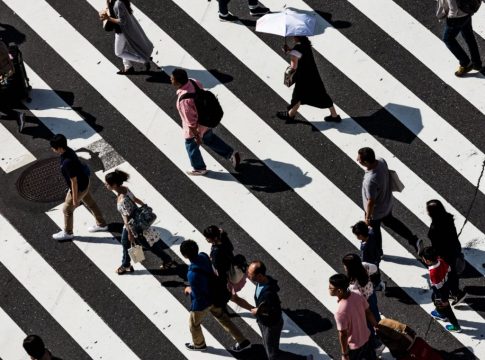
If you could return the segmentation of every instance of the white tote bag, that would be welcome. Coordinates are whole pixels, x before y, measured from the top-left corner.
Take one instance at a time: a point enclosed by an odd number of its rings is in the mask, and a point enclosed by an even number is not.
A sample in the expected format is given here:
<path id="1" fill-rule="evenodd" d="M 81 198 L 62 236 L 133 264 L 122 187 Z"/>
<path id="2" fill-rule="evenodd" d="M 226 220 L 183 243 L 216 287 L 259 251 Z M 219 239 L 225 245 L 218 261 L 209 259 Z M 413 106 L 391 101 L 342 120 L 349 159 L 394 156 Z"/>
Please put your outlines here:
<path id="1" fill-rule="evenodd" d="M 143 247 L 139 245 L 135 245 L 128 249 L 128 253 L 133 263 L 137 263 L 141 262 L 146 259 L 145 258 L 143 250 Z"/>
<path id="2" fill-rule="evenodd" d="M 404 185 L 399 178 L 395 170 L 389 170 L 390 184 L 390 188 L 392 192 L 402 192 L 402 191 L 405 187 Z"/>

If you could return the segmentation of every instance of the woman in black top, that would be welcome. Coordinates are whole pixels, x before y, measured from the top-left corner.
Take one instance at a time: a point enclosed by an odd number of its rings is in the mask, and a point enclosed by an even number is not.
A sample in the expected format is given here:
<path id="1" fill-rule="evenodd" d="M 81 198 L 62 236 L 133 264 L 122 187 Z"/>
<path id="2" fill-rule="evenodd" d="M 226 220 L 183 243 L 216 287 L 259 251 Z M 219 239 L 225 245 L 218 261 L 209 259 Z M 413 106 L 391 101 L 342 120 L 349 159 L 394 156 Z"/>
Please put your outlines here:
<path id="1" fill-rule="evenodd" d="M 341 117 L 337 114 L 332 100 L 327 93 L 324 85 L 321 79 L 314 59 L 310 40 L 305 36 L 293 36 L 295 44 L 293 48 L 289 48 L 285 43 L 283 50 L 291 56 L 291 67 L 296 70 L 293 76 L 295 85 L 290 105 L 287 111 L 277 113 L 278 117 L 285 120 L 290 120 L 294 119 L 300 105 L 308 105 L 320 108 L 329 108 L 331 115 L 324 118 L 325 121 L 336 122 L 341 122 Z"/>
<path id="2" fill-rule="evenodd" d="M 210 258 L 213 265 L 218 274 L 218 276 L 222 279 L 227 283 L 227 274 L 231 266 L 234 257 L 233 252 L 234 248 L 230 240 L 227 235 L 227 233 L 215 225 L 211 225 L 204 230 L 203 233 L 207 241 L 212 245 L 211 247 Z"/>
<path id="3" fill-rule="evenodd" d="M 456 262 L 462 251 L 454 223 L 454 219 L 452 215 L 447 213 L 442 203 L 438 200 L 431 200 L 426 203 L 428 214 L 432 220 L 428 234 L 428 238 L 430 239 L 432 246 L 436 251 L 439 257 L 443 259 L 450 267 L 450 272 L 448 275 L 448 282 L 450 287 L 450 291 L 455 300 L 451 305 L 456 305 L 464 299 L 466 293 L 459 289 L 459 280 L 455 268 Z"/>

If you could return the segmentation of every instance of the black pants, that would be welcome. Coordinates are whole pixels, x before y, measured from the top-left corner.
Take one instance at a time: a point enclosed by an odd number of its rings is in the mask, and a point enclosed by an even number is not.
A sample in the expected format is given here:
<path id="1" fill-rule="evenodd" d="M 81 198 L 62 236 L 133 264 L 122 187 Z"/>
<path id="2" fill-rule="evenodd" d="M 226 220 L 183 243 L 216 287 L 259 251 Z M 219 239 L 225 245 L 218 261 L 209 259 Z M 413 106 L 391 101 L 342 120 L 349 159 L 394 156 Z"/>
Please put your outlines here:
<path id="1" fill-rule="evenodd" d="M 283 318 L 279 322 L 271 326 L 262 325 L 262 324 L 258 322 L 259 327 L 261 331 L 263 345 L 267 354 L 268 360 L 296 360 L 305 359 L 305 356 L 303 356 L 288 352 L 280 350 L 279 347 L 281 333 L 283 326 Z"/>
<path id="2" fill-rule="evenodd" d="M 227 14 L 228 12 L 228 6 L 229 0 L 218 0 L 219 4 L 219 13 L 223 14 Z M 258 0 L 248 0 L 248 5 L 251 7 L 257 6 L 258 4 Z"/>
<path id="3" fill-rule="evenodd" d="M 437 311 L 442 315 L 446 316 L 451 324 L 455 326 L 459 326 L 458 321 L 455 315 L 449 302 L 449 297 L 450 291 L 447 282 L 442 288 L 433 292 L 432 299 L 435 305 Z"/>
<path id="4" fill-rule="evenodd" d="M 375 351 L 372 346 L 370 339 L 369 341 L 364 344 L 364 345 L 357 349 L 351 350 L 349 350 L 349 360 L 376 360 L 377 358 Z"/>
<path id="5" fill-rule="evenodd" d="M 376 239 L 377 247 L 381 255 L 383 255 L 382 246 L 382 236 L 380 228 L 381 224 L 382 223 L 402 237 L 406 239 L 411 246 L 416 250 L 416 242 L 419 238 L 414 234 L 411 231 L 407 226 L 398 219 L 393 216 L 391 211 L 389 214 L 380 219 L 374 219 L 370 221 L 370 226 L 373 228 Z"/>

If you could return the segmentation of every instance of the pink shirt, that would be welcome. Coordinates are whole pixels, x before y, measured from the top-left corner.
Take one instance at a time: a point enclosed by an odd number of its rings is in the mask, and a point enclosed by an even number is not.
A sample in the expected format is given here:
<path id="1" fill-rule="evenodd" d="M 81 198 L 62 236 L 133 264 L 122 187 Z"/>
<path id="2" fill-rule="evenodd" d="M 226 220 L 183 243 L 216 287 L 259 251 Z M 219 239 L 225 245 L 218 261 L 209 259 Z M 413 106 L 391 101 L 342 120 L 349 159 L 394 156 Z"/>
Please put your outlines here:
<path id="1" fill-rule="evenodd" d="M 336 321 L 337 328 L 339 331 L 343 330 L 347 330 L 348 338 L 348 346 L 352 351 L 361 347 L 369 340 L 370 332 L 367 326 L 367 322 L 365 314 L 366 310 L 369 306 L 367 301 L 364 297 L 351 291 L 349 297 L 346 299 L 341 299 L 338 303 L 338 307 L 334 316 Z"/>
<path id="2" fill-rule="evenodd" d="M 198 125 L 198 117 L 197 110 L 195 104 L 194 99 L 184 99 L 180 101 L 178 100 L 183 94 L 187 93 L 191 93 L 195 92 L 194 86 L 192 84 L 189 80 L 186 84 L 179 88 L 176 93 L 178 97 L 176 105 L 180 115 L 182 121 L 182 125 L 183 135 L 185 139 L 189 139 L 194 137 L 193 133 L 191 132 L 191 128 L 197 128 L 201 137 L 206 132 L 208 128 L 200 125 Z M 195 80 L 198 86 L 202 89 L 203 85 L 197 80 Z"/>

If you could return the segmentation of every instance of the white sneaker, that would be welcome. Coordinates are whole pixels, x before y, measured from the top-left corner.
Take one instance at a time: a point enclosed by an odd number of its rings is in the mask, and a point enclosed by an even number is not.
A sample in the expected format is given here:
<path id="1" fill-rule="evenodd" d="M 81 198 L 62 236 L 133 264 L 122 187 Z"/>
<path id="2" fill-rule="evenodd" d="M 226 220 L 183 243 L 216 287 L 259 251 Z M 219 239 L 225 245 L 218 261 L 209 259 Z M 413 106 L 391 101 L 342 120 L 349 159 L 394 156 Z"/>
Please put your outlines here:
<path id="1" fill-rule="evenodd" d="M 53 239 L 58 241 L 71 240 L 75 237 L 74 236 L 73 234 L 70 234 L 63 230 L 62 230 L 57 233 L 53 234 L 52 237 Z"/>
<path id="2" fill-rule="evenodd" d="M 88 231 L 92 233 L 97 232 L 103 232 L 108 231 L 108 226 L 101 226 L 96 225 L 88 227 Z"/>

